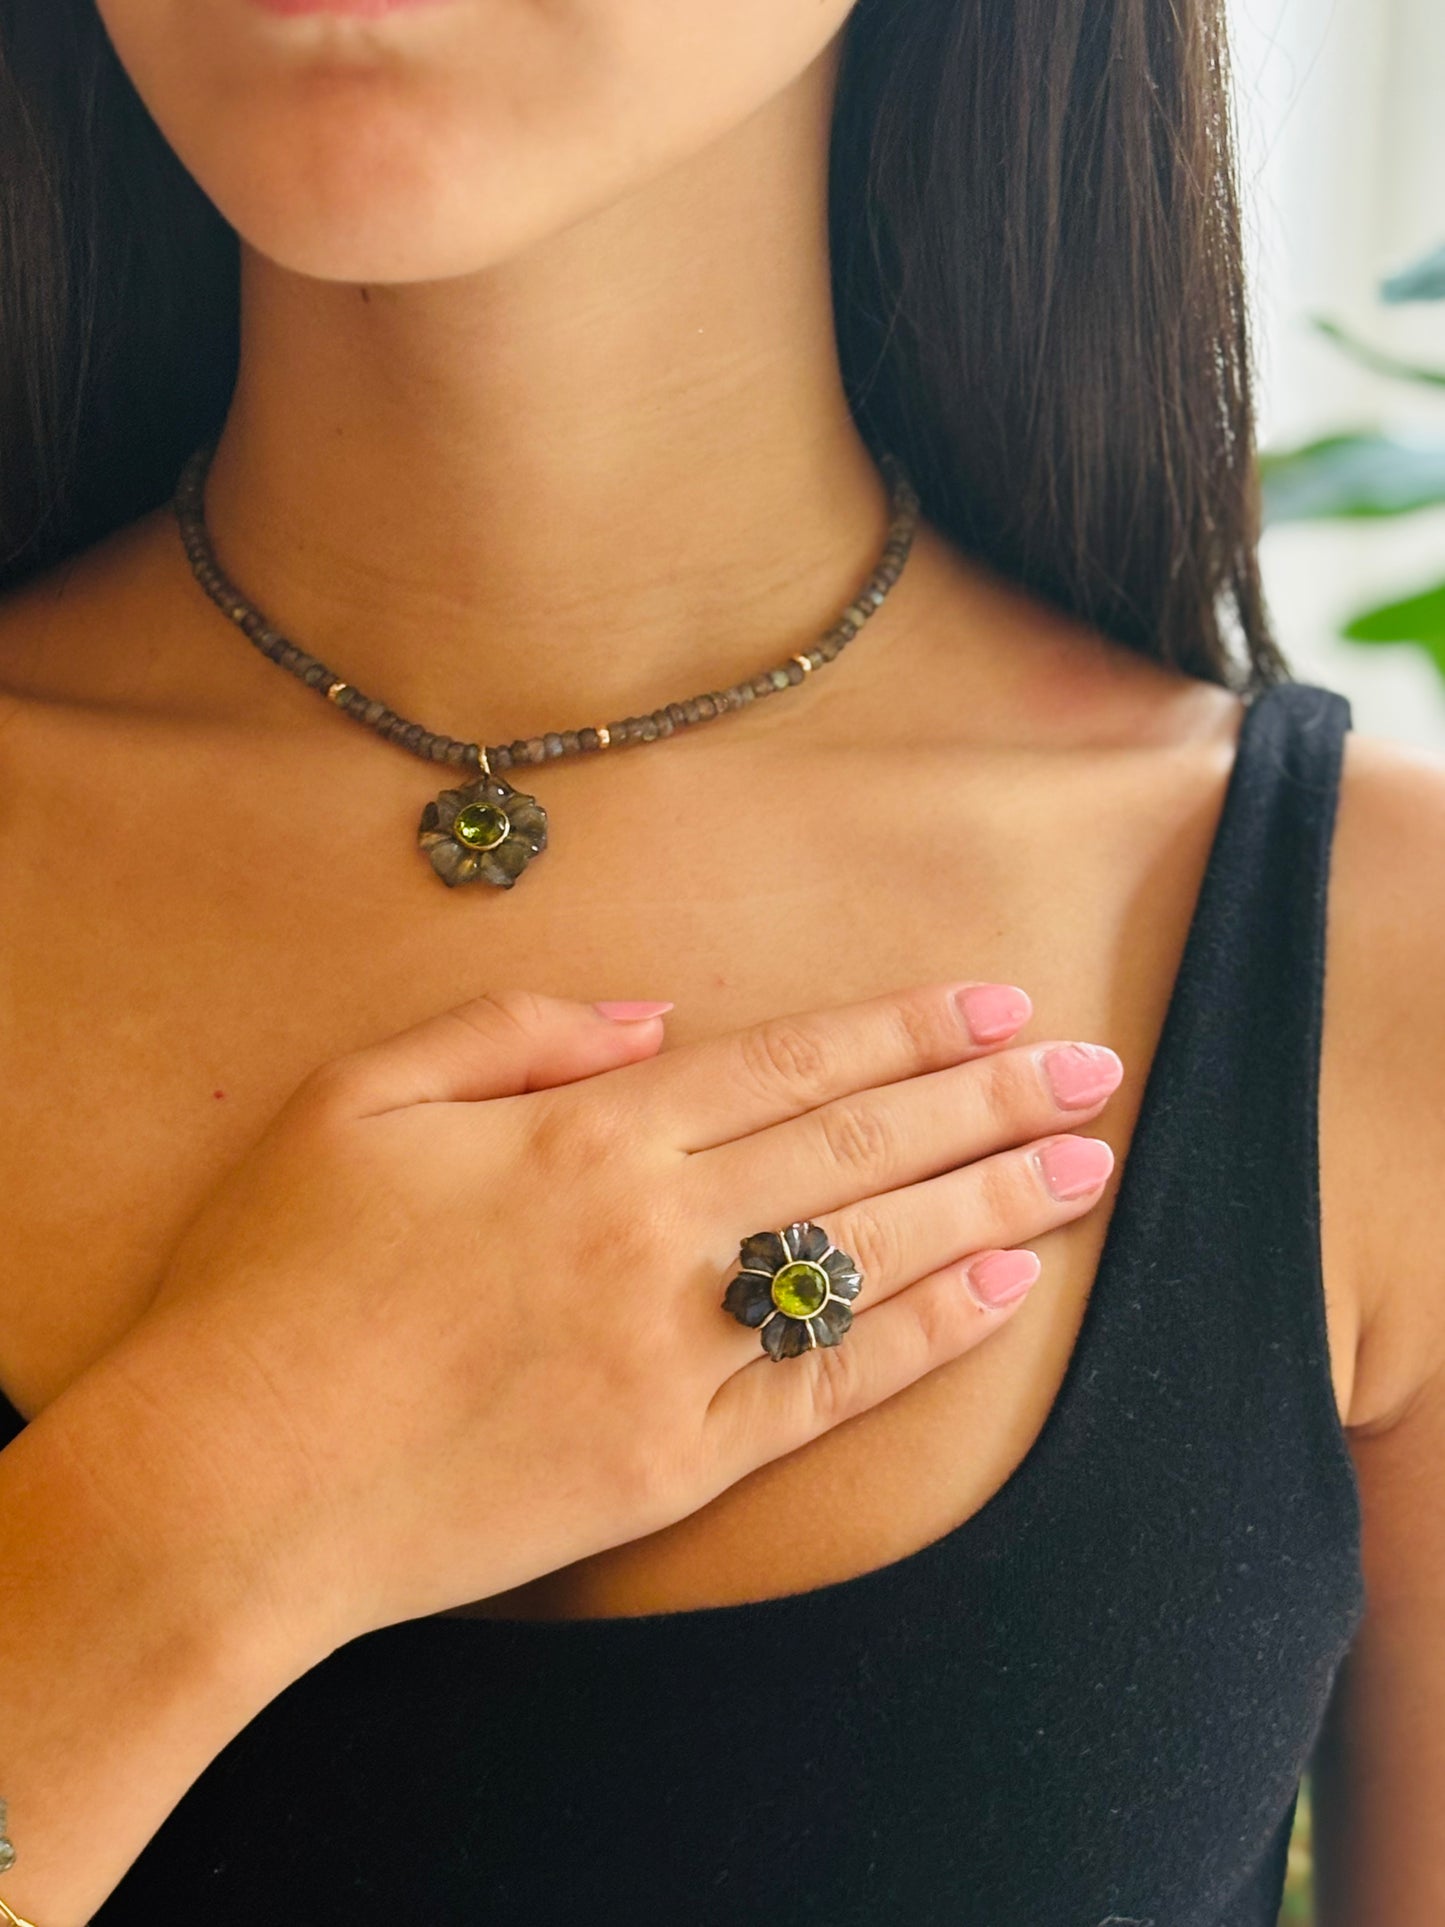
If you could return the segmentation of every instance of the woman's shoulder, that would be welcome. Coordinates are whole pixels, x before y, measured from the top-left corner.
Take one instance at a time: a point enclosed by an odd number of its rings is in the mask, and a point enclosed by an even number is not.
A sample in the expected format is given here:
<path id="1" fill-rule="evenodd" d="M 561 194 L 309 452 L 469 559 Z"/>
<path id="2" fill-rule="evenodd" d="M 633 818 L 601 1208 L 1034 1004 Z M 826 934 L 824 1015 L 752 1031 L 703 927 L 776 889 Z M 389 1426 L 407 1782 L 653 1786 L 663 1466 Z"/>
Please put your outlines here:
<path id="1" fill-rule="evenodd" d="M 26 798 L 53 787 L 57 773 L 90 755 L 96 742 L 130 719 L 163 719 L 196 706 L 195 648 L 189 648 L 183 594 L 189 580 L 170 554 L 166 508 L 150 511 L 0 591 L 0 823 Z"/>
<path id="2" fill-rule="evenodd" d="M 1361 1321 L 1349 1428 L 1367 1434 L 1391 1427 L 1430 1380 L 1445 1373 L 1445 1271 L 1437 1220 L 1445 1187 L 1445 757 L 1351 729 L 1345 739 L 1329 889 L 1320 1108 L 1323 1237 L 1338 1259 L 1325 1270 L 1352 1281 Z"/>

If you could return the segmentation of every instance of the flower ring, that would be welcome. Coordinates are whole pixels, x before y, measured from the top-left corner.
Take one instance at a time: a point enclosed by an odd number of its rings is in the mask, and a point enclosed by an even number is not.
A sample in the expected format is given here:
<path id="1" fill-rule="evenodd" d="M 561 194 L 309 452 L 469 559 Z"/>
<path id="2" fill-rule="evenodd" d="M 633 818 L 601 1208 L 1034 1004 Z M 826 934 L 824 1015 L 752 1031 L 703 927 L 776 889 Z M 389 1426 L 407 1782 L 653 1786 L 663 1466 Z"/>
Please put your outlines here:
<path id="1" fill-rule="evenodd" d="M 487 774 L 464 786 L 445 790 L 423 807 L 417 839 L 438 875 L 450 887 L 478 879 L 510 889 L 527 864 L 547 845 L 547 815 L 535 798 L 517 790 L 494 775 Z"/>
<path id="2" fill-rule="evenodd" d="M 821 1346 L 837 1346 L 850 1327 L 853 1317 L 852 1302 L 861 1290 L 862 1276 L 853 1257 L 833 1246 L 826 1231 L 815 1222 L 795 1222 L 779 1232 L 760 1232 L 744 1238 L 739 1249 L 740 1269 L 727 1286 L 722 1306 L 742 1324 L 761 1329 L 761 1344 L 775 1362 Z"/>

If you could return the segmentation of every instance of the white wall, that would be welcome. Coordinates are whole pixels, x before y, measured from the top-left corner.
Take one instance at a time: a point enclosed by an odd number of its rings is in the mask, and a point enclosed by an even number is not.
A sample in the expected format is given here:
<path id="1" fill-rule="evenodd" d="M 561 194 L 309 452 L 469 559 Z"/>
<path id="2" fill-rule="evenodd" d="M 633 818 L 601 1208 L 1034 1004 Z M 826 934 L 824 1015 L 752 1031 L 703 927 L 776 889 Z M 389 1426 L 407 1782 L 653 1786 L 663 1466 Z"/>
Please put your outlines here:
<path id="1" fill-rule="evenodd" d="M 1322 311 L 1387 349 L 1445 368 L 1445 303 L 1383 307 L 1373 292 L 1379 277 L 1445 241 L 1445 0 L 1230 0 L 1237 118 L 1241 148 L 1264 447 L 1286 445 L 1333 429 L 1374 424 L 1428 426 L 1445 436 L 1445 392 L 1408 387 L 1362 369 L 1308 328 L 1305 312 Z M 1338 622 L 1366 605 L 1399 597 L 1445 578 L 1445 508 L 1387 522 L 1281 525 L 1266 532 L 1263 552 L 1266 586 L 1277 631 L 1296 674 L 1338 688 L 1351 699 L 1357 728 L 1445 750 L 1445 680 L 1418 648 L 1353 645 L 1332 635 Z"/>

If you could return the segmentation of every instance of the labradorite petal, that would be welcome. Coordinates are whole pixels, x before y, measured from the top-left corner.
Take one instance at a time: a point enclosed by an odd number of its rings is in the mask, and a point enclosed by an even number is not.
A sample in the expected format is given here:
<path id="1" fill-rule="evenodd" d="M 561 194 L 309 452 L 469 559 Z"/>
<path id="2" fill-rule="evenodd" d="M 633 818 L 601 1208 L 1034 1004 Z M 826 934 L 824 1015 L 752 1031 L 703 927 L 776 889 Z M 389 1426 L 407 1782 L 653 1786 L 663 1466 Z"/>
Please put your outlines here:
<path id="1" fill-rule="evenodd" d="M 857 1268 L 856 1262 L 848 1253 L 834 1250 L 821 1260 L 822 1267 L 828 1276 L 831 1290 L 845 1297 L 855 1297 L 861 1284 L 861 1275 Z"/>
<path id="2" fill-rule="evenodd" d="M 807 1322 L 787 1318 L 785 1322 L 785 1329 L 780 1342 L 778 1356 L 782 1358 L 797 1356 L 813 1348 Z"/>
<path id="3" fill-rule="evenodd" d="M 468 855 L 454 840 L 447 835 L 423 846 L 436 873 L 450 884 L 459 880 L 456 874 Z"/>
<path id="4" fill-rule="evenodd" d="M 818 1349 L 834 1347 L 840 1342 L 840 1334 L 831 1329 L 824 1321 L 821 1314 L 808 1321 L 815 1335 Z"/>
<path id="5" fill-rule="evenodd" d="M 458 849 L 458 859 L 453 869 L 444 875 L 444 880 L 453 887 L 475 880 L 479 876 L 481 859 L 474 854 Z M 459 848 L 453 844 L 451 848 Z"/>
<path id="6" fill-rule="evenodd" d="M 514 833 L 537 843 L 545 842 L 546 818 L 542 809 L 533 802 L 510 806 L 508 813 Z"/>
<path id="7" fill-rule="evenodd" d="M 723 1302 L 726 1309 L 743 1324 L 755 1328 L 761 1325 L 773 1307 L 770 1276 L 745 1270 L 739 1272 L 729 1284 Z"/>
<path id="8" fill-rule="evenodd" d="M 775 1360 L 781 1355 L 780 1348 L 788 1327 L 793 1321 L 788 1320 L 782 1313 L 775 1311 L 773 1315 L 761 1328 L 761 1338 L 763 1347 Z"/>
<path id="9" fill-rule="evenodd" d="M 825 1328 L 819 1332 L 820 1343 L 836 1344 L 849 1329 L 854 1315 L 851 1305 L 830 1299 L 821 1309 L 812 1322 L 816 1326 Z"/>
<path id="10" fill-rule="evenodd" d="M 762 1232 L 748 1236 L 742 1241 L 739 1254 L 741 1264 L 746 1268 L 771 1273 L 781 1268 L 788 1260 L 788 1254 L 778 1232 Z"/>
<path id="11" fill-rule="evenodd" d="M 789 1225 L 783 1235 L 793 1257 L 817 1262 L 828 1248 L 830 1240 L 821 1227 L 808 1221 L 803 1221 Z"/>
<path id="12" fill-rule="evenodd" d="M 509 836 L 507 840 L 496 848 L 492 853 L 497 864 L 508 875 L 515 878 L 524 869 L 532 854 L 526 843 L 519 838 Z"/>

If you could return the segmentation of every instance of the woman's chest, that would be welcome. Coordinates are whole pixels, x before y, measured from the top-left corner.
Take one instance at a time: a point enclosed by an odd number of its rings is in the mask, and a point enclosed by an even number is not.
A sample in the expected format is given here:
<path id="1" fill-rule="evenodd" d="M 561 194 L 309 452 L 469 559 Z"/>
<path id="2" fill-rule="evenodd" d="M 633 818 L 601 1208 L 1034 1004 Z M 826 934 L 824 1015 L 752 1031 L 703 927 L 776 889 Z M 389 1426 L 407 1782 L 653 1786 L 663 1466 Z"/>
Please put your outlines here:
<path id="1" fill-rule="evenodd" d="M 583 785 L 550 779 L 557 798 L 550 846 L 511 893 L 481 885 L 446 892 L 404 834 L 371 829 L 364 804 L 342 827 L 364 841 L 327 869 L 325 822 L 291 835 L 260 819 L 198 848 L 194 827 L 140 810 L 110 844 L 100 829 L 87 872 L 55 870 L 39 841 L 17 840 L 8 856 L 20 914 L 10 948 L 0 1093 L 0 1187 L 10 1231 L 0 1261 L 0 1374 L 23 1410 L 44 1405 L 143 1312 L 172 1239 L 215 1181 L 314 1064 L 482 991 L 515 983 L 574 998 L 668 996 L 670 1048 L 781 1012 L 825 1006 L 936 978 L 1020 982 L 1036 1006 L 1026 1037 L 1107 1041 L 1124 1057 L 1125 1084 L 1090 1131 L 1110 1139 L 1120 1164 L 1098 1207 L 1076 1223 L 1032 1239 L 1045 1263 L 1040 1287 L 997 1337 L 858 1420 L 755 1474 L 676 1526 L 464 1611 L 574 1618 L 724 1603 L 832 1583 L 908 1555 L 970 1517 L 1004 1484 L 1046 1422 L 1079 1331 L 1208 848 L 1219 790 L 1180 765 L 1149 816 L 1103 782 L 1076 800 L 1042 786 L 1002 814 L 980 787 L 915 770 L 911 780 L 862 769 L 852 781 L 802 766 L 788 779 L 660 790 L 636 780 L 602 816 L 585 814 Z M 1336 1293 L 1331 1334 L 1337 1398 L 1344 1410 L 1354 1341 L 1348 1297 Z"/>

